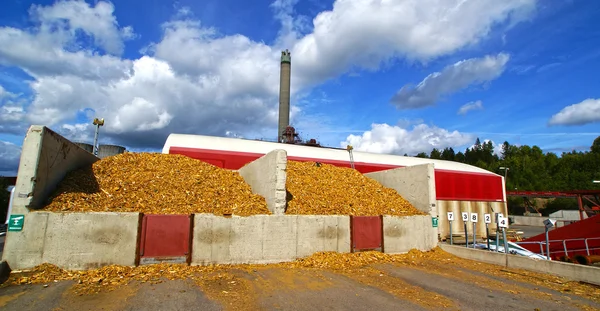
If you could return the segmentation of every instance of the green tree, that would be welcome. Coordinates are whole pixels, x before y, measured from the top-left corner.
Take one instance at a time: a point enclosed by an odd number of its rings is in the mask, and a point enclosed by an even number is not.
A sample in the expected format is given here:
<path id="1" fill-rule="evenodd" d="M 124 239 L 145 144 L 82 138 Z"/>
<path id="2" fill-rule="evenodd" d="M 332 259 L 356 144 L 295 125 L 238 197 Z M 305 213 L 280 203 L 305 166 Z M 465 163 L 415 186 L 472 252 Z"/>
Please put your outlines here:
<path id="1" fill-rule="evenodd" d="M 428 158 L 428 156 L 425 152 L 421 152 L 417 154 L 416 157 L 421 158 Z"/>
<path id="2" fill-rule="evenodd" d="M 441 159 L 441 155 L 440 151 L 436 148 L 433 148 L 430 154 L 430 158 L 433 159 Z"/>
<path id="3" fill-rule="evenodd" d="M 456 157 L 455 151 L 450 147 L 451 148 L 446 147 L 442 152 L 441 157 L 442 160 L 455 161 L 455 157 Z"/>

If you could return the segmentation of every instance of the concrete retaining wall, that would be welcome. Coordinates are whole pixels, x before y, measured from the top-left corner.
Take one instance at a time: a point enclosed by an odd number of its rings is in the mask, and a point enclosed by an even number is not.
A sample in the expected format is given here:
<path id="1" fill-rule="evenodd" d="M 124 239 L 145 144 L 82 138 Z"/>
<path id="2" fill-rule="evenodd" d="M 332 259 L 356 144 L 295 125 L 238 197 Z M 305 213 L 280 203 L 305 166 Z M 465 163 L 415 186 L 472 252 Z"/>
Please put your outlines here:
<path id="1" fill-rule="evenodd" d="M 369 173 L 363 174 L 366 176 L 375 180 L 384 186 L 396 190 L 400 195 L 411 203 L 416 208 L 437 218 L 435 181 L 434 168 L 433 164 L 424 164 Z"/>
<path id="2" fill-rule="evenodd" d="M 512 220 L 512 224 L 515 225 L 520 225 L 535 226 L 544 227 L 543 221 L 548 217 L 530 216 L 510 215 L 507 217 Z"/>
<path id="3" fill-rule="evenodd" d="M 538 260 L 516 255 L 508 255 L 500 253 L 479 250 L 456 246 L 441 244 L 441 248 L 445 251 L 462 258 L 480 261 L 503 266 L 510 268 L 521 269 L 542 273 L 548 273 L 576 281 L 581 281 L 590 283 L 600 285 L 600 268 L 569 263 L 554 261 Z"/>
<path id="4" fill-rule="evenodd" d="M 437 228 L 432 226 L 432 217 L 428 215 L 426 216 L 413 216 L 405 217 L 383 216 L 384 253 L 405 253 L 413 249 L 425 251 L 429 250 L 437 246 L 438 241 Z"/>
<path id="5" fill-rule="evenodd" d="M 12 214 L 22 214 L 27 213 L 29 208 L 36 209 L 43 207 L 48 197 L 68 172 L 90 165 L 100 159 L 70 141 L 46 127 L 38 125 L 34 125 L 29 128 L 23 143 L 13 204 Z M 10 231 L 9 236 L 14 233 Z"/>
<path id="6" fill-rule="evenodd" d="M 87 269 L 112 264 L 131 266 L 135 265 L 139 219 L 139 213 L 68 213 L 32 212 L 25 215 L 23 230 L 19 232 L 9 232 L 6 242 L 3 257 L 14 270 L 28 269 L 43 263 L 55 264 L 61 268 L 75 270 Z"/>
<path id="7" fill-rule="evenodd" d="M 258 263 L 270 263 L 290 261 L 300 257 L 308 256 L 316 252 L 329 251 L 344 253 L 350 252 L 350 224 L 348 216 L 261 215 L 246 217 L 224 217 L 207 214 L 195 214 L 194 219 L 194 225 L 192 255 L 192 265 Z"/>
<path id="8" fill-rule="evenodd" d="M 258 159 L 240 168 L 239 173 L 251 187 L 253 192 L 265 197 L 268 209 L 275 215 L 284 215 L 286 207 L 286 178 L 287 152 L 284 150 L 275 150 L 270 152 Z"/>

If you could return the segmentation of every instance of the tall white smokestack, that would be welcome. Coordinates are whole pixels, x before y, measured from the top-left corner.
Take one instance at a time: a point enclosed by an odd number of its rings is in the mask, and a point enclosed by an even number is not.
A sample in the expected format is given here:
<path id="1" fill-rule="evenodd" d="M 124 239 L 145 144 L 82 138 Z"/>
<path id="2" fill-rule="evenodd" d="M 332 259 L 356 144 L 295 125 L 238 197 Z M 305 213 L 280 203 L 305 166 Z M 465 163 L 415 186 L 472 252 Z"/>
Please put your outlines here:
<path id="1" fill-rule="evenodd" d="M 291 57 L 290 53 L 287 49 L 286 51 L 282 51 L 280 69 L 280 83 L 279 106 L 278 138 L 277 141 L 281 143 L 282 135 L 289 124 L 290 114 L 290 90 L 291 68 Z"/>

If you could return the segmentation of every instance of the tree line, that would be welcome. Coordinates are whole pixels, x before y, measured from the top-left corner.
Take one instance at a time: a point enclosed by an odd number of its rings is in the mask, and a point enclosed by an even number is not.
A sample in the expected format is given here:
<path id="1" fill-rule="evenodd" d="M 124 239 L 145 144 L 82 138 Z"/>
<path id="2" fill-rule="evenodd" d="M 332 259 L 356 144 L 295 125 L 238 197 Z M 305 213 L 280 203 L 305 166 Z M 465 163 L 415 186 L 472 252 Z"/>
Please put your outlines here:
<path id="1" fill-rule="evenodd" d="M 502 144 L 502 150 L 500 154 L 494 154 L 494 145 L 490 141 L 482 143 L 478 137 L 473 147 L 468 148 L 464 151 L 455 152 L 452 148 L 446 148 L 442 150 L 434 149 L 428 154 L 423 152 L 419 153 L 416 157 L 454 161 L 473 165 L 501 175 L 506 175 L 507 191 L 521 190 L 526 191 L 559 191 L 600 189 L 600 185 L 592 182 L 594 180 L 600 180 L 600 135 L 591 144 L 589 151 L 577 151 L 563 152 L 560 156 L 551 152 L 544 152 L 537 146 L 524 145 L 520 146 L 513 145 L 506 141 Z M 566 208 L 572 209 L 577 207 L 576 201 L 571 199 L 558 199 L 548 203 L 548 208 L 543 214 L 547 214 L 555 210 Z M 514 209 L 523 204 L 523 200 L 519 198 L 509 198 L 509 208 Z M 506 172 L 500 167 L 509 168 Z"/>

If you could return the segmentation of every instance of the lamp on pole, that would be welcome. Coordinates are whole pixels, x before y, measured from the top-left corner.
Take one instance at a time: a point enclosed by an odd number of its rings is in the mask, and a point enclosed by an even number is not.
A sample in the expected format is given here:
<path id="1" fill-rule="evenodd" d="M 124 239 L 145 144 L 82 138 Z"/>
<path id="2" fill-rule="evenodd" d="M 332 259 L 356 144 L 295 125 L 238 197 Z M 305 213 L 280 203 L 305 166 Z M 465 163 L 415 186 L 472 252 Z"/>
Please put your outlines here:
<path id="1" fill-rule="evenodd" d="M 96 127 L 94 141 L 93 149 L 93 153 L 96 157 L 98 154 L 98 143 L 97 145 L 99 130 L 100 126 L 103 126 L 104 124 L 104 119 L 102 118 L 103 119 L 94 118 L 93 123 Z"/>

